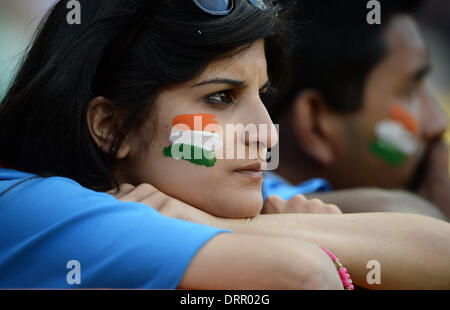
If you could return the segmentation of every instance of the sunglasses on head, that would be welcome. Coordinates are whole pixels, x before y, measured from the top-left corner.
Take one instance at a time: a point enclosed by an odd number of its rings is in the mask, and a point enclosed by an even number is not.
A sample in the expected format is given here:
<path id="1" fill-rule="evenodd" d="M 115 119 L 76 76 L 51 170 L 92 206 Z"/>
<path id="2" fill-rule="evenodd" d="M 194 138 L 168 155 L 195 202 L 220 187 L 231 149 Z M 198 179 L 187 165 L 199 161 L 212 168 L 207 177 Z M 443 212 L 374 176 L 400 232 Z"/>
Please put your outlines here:
<path id="1" fill-rule="evenodd" d="M 143 6 L 136 10 L 135 15 L 130 19 L 130 23 L 122 31 L 122 32 L 115 41 L 120 42 L 126 42 L 118 46 L 113 45 L 109 54 L 109 63 L 112 64 L 116 62 L 125 52 L 134 40 L 143 24 L 143 20 L 147 17 L 147 12 L 158 4 L 158 2 L 154 0 L 145 0 Z M 224 16 L 229 14 L 234 10 L 236 0 L 192 0 L 194 4 L 204 12 L 211 15 L 218 16 Z M 249 4 L 259 9 L 264 10 L 269 8 L 268 3 L 272 3 L 268 0 L 247 0 Z"/>
<path id="2" fill-rule="evenodd" d="M 206 13 L 213 15 L 220 15 L 218 16 L 228 15 L 234 8 L 235 0 L 192 0 L 195 4 L 199 8 Z M 267 9 L 268 7 L 265 0 L 247 0 L 251 5 L 262 10 Z"/>

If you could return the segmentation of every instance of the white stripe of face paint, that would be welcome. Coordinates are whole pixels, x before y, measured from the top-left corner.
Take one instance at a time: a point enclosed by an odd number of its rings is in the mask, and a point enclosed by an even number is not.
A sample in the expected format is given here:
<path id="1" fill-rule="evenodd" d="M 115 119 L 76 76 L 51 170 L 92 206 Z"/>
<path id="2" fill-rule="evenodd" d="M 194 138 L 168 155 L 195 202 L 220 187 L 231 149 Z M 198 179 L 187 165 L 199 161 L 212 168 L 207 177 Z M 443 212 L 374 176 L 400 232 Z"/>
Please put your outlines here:
<path id="1" fill-rule="evenodd" d="M 222 139 L 220 135 L 214 133 L 203 131 L 176 130 L 173 130 L 171 134 L 169 139 L 171 143 L 176 144 L 182 144 L 191 145 L 197 147 L 202 148 L 208 151 L 214 151 L 218 149 L 222 146 Z"/>
<path id="2" fill-rule="evenodd" d="M 399 122 L 391 120 L 383 120 L 377 124 L 375 129 L 376 135 L 380 140 L 397 148 L 401 152 L 408 156 L 414 154 L 418 148 L 418 144 L 413 134 L 409 132 L 405 126 Z"/>

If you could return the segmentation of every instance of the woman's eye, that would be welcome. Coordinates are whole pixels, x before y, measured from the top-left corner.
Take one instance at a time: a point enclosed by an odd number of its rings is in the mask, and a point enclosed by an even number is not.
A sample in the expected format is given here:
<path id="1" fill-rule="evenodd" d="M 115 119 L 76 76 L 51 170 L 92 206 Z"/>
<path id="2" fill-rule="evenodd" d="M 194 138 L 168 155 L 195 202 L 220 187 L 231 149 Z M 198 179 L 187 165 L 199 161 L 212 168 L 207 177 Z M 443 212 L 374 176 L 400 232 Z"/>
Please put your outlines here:
<path id="1" fill-rule="evenodd" d="M 235 97 L 232 91 L 231 90 L 227 90 L 225 91 L 221 91 L 209 96 L 205 97 L 204 99 L 208 104 L 215 105 L 230 105 L 235 103 Z"/>

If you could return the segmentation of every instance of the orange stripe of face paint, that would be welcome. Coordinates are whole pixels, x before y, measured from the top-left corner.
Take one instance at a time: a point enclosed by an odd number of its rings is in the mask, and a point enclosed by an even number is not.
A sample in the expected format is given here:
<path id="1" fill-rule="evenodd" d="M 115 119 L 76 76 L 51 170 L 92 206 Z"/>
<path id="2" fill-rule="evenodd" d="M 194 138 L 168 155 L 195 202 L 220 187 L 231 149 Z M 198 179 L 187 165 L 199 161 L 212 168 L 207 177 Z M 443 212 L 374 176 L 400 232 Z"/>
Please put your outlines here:
<path id="1" fill-rule="evenodd" d="M 393 105 L 390 110 L 390 111 L 389 115 L 390 119 L 395 120 L 403 124 L 409 131 L 415 135 L 419 134 L 419 126 L 417 122 L 414 118 L 414 117 L 409 114 L 402 106 L 398 105 Z"/>
<path id="2" fill-rule="evenodd" d="M 218 125 L 217 121 L 215 120 L 215 116 L 212 114 L 184 114 L 186 115 L 181 115 L 174 118 L 172 124 L 173 127 L 181 129 L 185 129 L 184 127 L 188 126 L 191 130 L 198 130 L 203 131 L 207 125 L 209 130 L 210 131 L 216 127 L 212 125 Z M 199 126 L 200 122 L 199 121 L 196 125 L 195 122 L 195 118 L 199 119 L 197 118 L 201 117 L 201 127 L 203 128 L 195 128 L 195 125 Z M 176 126 L 178 125 L 184 125 L 182 126 Z"/>

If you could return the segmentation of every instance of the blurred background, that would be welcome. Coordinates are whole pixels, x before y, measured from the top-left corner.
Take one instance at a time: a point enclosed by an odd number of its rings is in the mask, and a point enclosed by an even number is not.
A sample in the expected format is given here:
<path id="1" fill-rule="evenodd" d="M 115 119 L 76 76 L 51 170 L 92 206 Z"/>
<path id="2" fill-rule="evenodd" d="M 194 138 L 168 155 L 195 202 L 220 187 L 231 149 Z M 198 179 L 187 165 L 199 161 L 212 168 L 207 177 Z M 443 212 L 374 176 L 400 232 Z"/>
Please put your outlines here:
<path id="1" fill-rule="evenodd" d="M 437 97 L 449 116 L 450 114 L 450 17 L 450 1 L 446 0 L 428 0 L 420 12 L 419 17 L 419 21 L 422 27 L 422 31 L 429 48 L 433 67 L 433 71 L 428 82 L 431 89 Z M 446 139 L 447 143 L 450 144 L 450 130 L 447 130 Z"/>
<path id="2" fill-rule="evenodd" d="M 56 1 L 54 0 L 0 0 L 0 100 L 4 96 L 13 75 L 27 46 L 30 41 L 37 26 L 49 7 Z M 428 0 L 419 15 L 419 21 L 421 24 L 424 36 L 429 46 L 433 65 L 433 72 L 428 82 L 432 90 L 446 111 L 450 113 L 450 0 Z M 450 131 L 447 131 L 446 140 L 450 145 Z"/>

